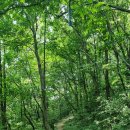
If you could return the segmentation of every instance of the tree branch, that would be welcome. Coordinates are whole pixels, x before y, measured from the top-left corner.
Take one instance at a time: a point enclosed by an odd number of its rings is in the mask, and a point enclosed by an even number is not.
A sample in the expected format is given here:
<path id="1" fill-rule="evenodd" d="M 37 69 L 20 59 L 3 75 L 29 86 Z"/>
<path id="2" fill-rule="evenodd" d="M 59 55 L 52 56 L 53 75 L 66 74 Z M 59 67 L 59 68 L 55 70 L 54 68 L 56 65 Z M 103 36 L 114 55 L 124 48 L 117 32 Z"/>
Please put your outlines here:
<path id="1" fill-rule="evenodd" d="M 108 4 L 106 4 L 104 2 L 103 6 L 109 6 L 109 7 L 114 9 L 118 11 L 127 12 L 125 13 L 130 13 L 130 10 L 128 9 L 122 8 L 122 7 Z M 98 4 L 100 2 L 93 2 L 91 3 L 86 3 L 86 5 Z"/>
<path id="2" fill-rule="evenodd" d="M 0 10 L 0 15 L 4 15 L 5 14 L 9 11 L 17 8 L 26 8 L 40 5 L 42 3 L 40 2 L 36 2 L 38 3 L 28 4 L 12 4 L 2 10 Z"/>
<path id="3" fill-rule="evenodd" d="M 117 6 L 109 5 L 108 6 L 116 10 L 128 13 L 130 13 L 130 10 Z M 106 7 L 106 4 L 105 5 Z"/>

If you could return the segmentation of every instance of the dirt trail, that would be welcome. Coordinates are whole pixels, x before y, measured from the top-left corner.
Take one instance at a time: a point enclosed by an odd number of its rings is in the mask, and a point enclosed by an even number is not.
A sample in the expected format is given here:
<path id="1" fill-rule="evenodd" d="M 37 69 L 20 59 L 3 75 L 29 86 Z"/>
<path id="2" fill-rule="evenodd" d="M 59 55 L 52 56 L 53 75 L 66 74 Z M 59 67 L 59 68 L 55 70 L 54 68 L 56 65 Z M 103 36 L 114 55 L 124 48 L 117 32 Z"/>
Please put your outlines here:
<path id="1" fill-rule="evenodd" d="M 70 120 L 74 118 L 74 116 L 71 116 L 64 118 L 55 125 L 57 129 L 58 130 L 63 130 L 65 123 Z"/>

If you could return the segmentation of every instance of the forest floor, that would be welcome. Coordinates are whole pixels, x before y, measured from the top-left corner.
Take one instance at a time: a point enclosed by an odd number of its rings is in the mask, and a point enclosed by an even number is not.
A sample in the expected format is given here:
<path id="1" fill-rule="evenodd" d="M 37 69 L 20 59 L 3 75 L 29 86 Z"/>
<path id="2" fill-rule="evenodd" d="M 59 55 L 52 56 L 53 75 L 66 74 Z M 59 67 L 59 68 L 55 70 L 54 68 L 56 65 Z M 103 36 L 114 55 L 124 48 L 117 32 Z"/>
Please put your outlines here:
<path id="1" fill-rule="evenodd" d="M 74 116 L 70 115 L 72 116 L 69 116 L 65 118 L 64 118 L 58 122 L 55 126 L 57 130 L 63 130 L 65 123 L 70 120 L 74 118 Z"/>

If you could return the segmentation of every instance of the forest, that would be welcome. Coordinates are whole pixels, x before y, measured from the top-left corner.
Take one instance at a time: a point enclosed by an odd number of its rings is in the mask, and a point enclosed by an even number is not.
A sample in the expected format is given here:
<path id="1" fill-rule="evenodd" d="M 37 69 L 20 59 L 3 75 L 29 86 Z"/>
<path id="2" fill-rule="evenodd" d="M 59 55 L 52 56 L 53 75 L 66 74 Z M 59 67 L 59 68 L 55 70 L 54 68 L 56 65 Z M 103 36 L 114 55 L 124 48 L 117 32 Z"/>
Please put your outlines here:
<path id="1" fill-rule="evenodd" d="M 0 0 L 0 130 L 130 130 L 130 0 Z"/>

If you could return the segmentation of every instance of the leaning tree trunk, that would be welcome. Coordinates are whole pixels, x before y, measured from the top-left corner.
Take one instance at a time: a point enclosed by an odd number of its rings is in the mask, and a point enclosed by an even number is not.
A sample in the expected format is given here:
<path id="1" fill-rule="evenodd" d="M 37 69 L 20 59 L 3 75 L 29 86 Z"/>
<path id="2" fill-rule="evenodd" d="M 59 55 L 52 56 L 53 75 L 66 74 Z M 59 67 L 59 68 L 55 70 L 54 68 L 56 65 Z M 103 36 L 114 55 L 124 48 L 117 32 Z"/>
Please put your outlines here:
<path id="1" fill-rule="evenodd" d="M 3 67 L 2 69 L 2 54 L 1 56 L 2 49 L 1 42 L 0 44 L 0 115 L 1 123 L 0 121 L 3 130 L 7 130 L 7 126 L 6 111 L 6 79 L 5 64 L 5 60 L 3 60 L 4 62 L 3 63 Z M 4 49 L 4 54 L 5 52 L 5 47 Z"/>
<path id="2" fill-rule="evenodd" d="M 44 70 L 42 70 L 42 67 L 40 57 L 38 52 L 38 48 L 36 36 L 36 31 L 34 27 L 30 30 L 32 30 L 34 42 L 34 50 L 37 61 L 39 74 L 40 79 L 41 91 L 41 98 L 42 112 L 42 119 L 44 127 L 45 130 L 50 130 L 50 127 L 48 121 L 48 117 L 47 102 L 46 92 L 45 79 L 45 46 L 44 49 Z"/>
<path id="3" fill-rule="evenodd" d="M 106 94 L 106 98 L 109 99 L 110 95 L 110 87 L 109 76 L 109 72 L 107 68 L 105 70 L 105 84 Z M 105 64 L 108 64 L 108 50 L 106 46 L 105 51 Z"/>
<path id="4" fill-rule="evenodd" d="M 2 63 L 1 50 L 1 42 L 0 45 L 0 120 L 1 118 L 0 123 L 0 128 L 2 125 Z"/>

